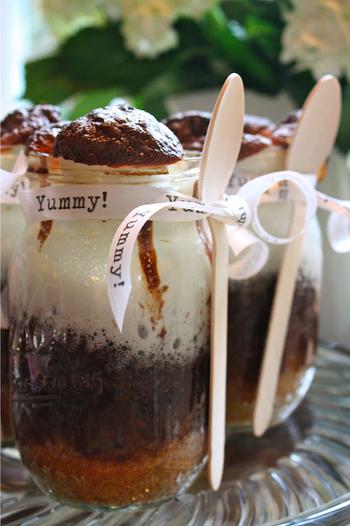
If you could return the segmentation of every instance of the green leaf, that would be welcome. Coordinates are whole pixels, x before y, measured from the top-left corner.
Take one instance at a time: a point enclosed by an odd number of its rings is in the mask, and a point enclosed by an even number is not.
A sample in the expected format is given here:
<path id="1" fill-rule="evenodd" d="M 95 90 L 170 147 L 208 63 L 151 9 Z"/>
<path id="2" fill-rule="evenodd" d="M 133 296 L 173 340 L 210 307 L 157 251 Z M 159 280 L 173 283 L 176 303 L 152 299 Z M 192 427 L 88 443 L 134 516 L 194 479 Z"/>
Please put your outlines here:
<path id="1" fill-rule="evenodd" d="M 253 50 L 250 44 L 247 40 L 245 32 L 237 32 L 237 24 L 230 23 L 221 9 L 218 7 L 207 13 L 203 20 L 202 26 L 205 34 L 208 40 L 216 51 L 217 55 L 229 63 L 232 70 L 242 75 L 246 85 L 262 91 L 272 92 L 276 91 L 276 86 L 274 83 L 274 75 L 273 68 L 265 61 L 260 58 L 258 53 Z"/>
<path id="2" fill-rule="evenodd" d="M 89 112 L 98 107 L 103 107 L 107 105 L 114 99 L 122 96 L 123 92 L 115 88 L 106 89 L 94 90 L 81 93 L 73 97 L 75 98 L 71 101 L 70 108 L 68 112 L 68 118 L 71 120 L 75 119 Z"/>
<path id="3" fill-rule="evenodd" d="M 260 19 L 255 16 L 247 16 L 245 25 L 250 42 L 252 42 L 257 53 L 263 53 L 269 61 L 278 64 L 279 62 L 279 56 L 281 48 L 281 30 L 274 24 L 269 21 Z"/>
<path id="4" fill-rule="evenodd" d="M 312 75 L 309 71 L 301 71 L 303 72 L 293 73 L 294 74 L 289 73 L 288 79 L 286 81 L 286 89 L 291 95 L 297 103 L 300 108 L 302 106 L 306 97 L 313 87 L 315 83 L 315 81 Z"/>
<path id="5" fill-rule="evenodd" d="M 155 60 L 140 60 L 126 49 L 120 30 L 120 24 L 111 24 L 103 28 L 88 28 L 84 29 L 66 41 L 59 51 L 59 55 L 65 66 L 65 71 L 74 82 L 82 83 L 87 88 L 97 88 L 114 86 L 126 89 L 132 93 L 137 92 L 143 84 L 148 82 L 170 65 L 166 58 L 166 54 L 161 55 Z"/>
<path id="6" fill-rule="evenodd" d="M 50 57 L 27 63 L 25 69 L 26 87 L 23 97 L 35 103 L 49 102 L 55 104 L 59 103 L 67 97 L 75 93 L 78 87 L 64 72 L 64 68 L 62 68 L 58 57 Z"/>
<path id="7" fill-rule="evenodd" d="M 310 71 L 304 71 L 296 74 L 290 75 L 286 83 L 286 88 L 297 103 L 300 108 L 302 106 L 307 96 L 315 84 L 315 80 Z M 350 85 L 343 82 L 342 91 L 342 111 L 340 125 L 337 140 L 337 144 L 342 151 L 346 152 L 350 147 Z"/>
<path id="8" fill-rule="evenodd" d="M 342 111 L 337 143 L 343 152 L 347 152 L 350 148 L 350 87 L 348 83 L 343 90 Z"/>

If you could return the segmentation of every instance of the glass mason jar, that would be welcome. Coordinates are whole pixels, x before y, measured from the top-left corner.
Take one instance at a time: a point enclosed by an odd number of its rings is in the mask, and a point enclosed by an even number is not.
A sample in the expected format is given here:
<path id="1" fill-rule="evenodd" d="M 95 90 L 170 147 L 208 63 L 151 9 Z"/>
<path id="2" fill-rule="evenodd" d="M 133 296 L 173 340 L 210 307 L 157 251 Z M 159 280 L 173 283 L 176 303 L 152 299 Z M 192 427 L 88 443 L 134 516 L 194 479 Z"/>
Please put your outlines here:
<path id="1" fill-rule="evenodd" d="M 1 432 L 2 430 L 1 438 L 2 444 L 9 444 L 13 439 L 13 434 L 11 429 L 9 405 L 9 380 L 8 375 L 9 363 L 9 331 L 7 315 L 8 307 L 8 293 L 7 278 L 11 255 L 17 246 L 22 232 L 23 232 L 25 223 L 20 207 L 18 199 L 14 199 L 14 193 L 12 189 L 9 190 L 10 200 L 6 195 L 1 205 Z M 14 165 L 18 155 L 23 148 L 23 144 L 14 146 L 1 147 L 1 169 L 11 171 Z"/>
<path id="2" fill-rule="evenodd" d="M 109 302 L 106 283 L 106 269 L 109 247 L 120 220 L 54 220 L 41 238 L 42 225 L 35 223 L 28 225 L 23 242 L 11 267 L 10 280 L 12 415 L 17 442 L 24 462 L 43 491 L 63 502 L 85 507 L 125 507 L 164 500 L 185 490 L 200 471 L 206 459 L 209 356 L 209 331 L 210 263 L 195 222 L 148 222 L 139 235 L 132 261 L 132 289 L 122 334 L 117 330 Z M 65 167 L 52 169 L 44 179 L 46 185 L 87 184 L 164 186 L 191 195 L 198 175 L 198 161 L 187 160 L 173 166 L 171 171 L 155 175 L 143 174 L 140 169 L 130 174 L 114 168 L 92 167 L 66 161 Z M 29 174 L 31 188 L 42 184 L 43 176 Z"/>
<path id="3" fill-rule="evenodd" d="M 284 246 L 269 245 L 269 259 L 265 267 L 255 276 L 243 281 L 229 280 L 228 343 L 227 398 L 227 422 L 230 427 L 241 429 L 251 429 L 255 399 L 264 348 L 278 273 L 281 263 Z M 317 333 L 320 287 L 322 268 L 322 254 L 321 235 L 317 220 L 315 217 L 304 233 L 303 244 L 289 323 L 286 338 L 273 416 L 272 425 L 283 422 L 298 405 L 305 395 L 311 384 L 315 371 L 313 363 L 317 345 Z M 257 177 L 266 173 L 285 169 L 286 149 L 273 145 L 238 162 L 235 173 L 230 182 L 228 193 L 234 192 L 249 179 Z M 281 237 L 287 237 L 289 228 L 292 208 L 291 202 L 282 199 L 268 204 L 261 204 L 259 208 L 259 216 L 264 227 L 269 231 Z"/>

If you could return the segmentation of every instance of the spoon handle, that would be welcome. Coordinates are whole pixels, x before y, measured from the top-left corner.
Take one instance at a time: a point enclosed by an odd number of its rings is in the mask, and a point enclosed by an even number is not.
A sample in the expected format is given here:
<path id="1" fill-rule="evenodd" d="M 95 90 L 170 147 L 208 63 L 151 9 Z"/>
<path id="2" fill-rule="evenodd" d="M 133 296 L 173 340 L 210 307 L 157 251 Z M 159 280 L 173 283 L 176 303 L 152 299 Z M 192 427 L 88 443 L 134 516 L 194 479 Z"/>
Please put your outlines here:
<path id="1" fill-rule="evenodd" d="M 286 336 L 287 332 L 303 242 L 303 236 L 299 236 L 284 249 L 282 262 L 278 276 L 263 358 L 263 362 L 258 386 L 253 421 L 253 428 L 255 436 L 261 436 L 267 429 L 271 421 Z M 287 156 L 287 169 L 299 171 L 305 174 L 316 174 L 330 153 L 334 143 L 339 123 L 341 106 L 341 94 L 340 85 L 336 78 L 330 75 L 326 75 L 320 79 L 307 98 L 303 106 L 301 118 Z M 290 236 L 295 235 L 296 231 L 303 225 L 305 218 L 305 212 L 299 210 L 300 205 L 294 203 L 292 211 L 292 219 L 290 229 Z"/>
<path id="2" fill-rule="evenodd" d="M 210 371 L 210 389 L 209 412 L 208 476 L 211 487 L 215 490 L 219 488 L 223 474 L 224 464 L 225 436 L 226 398 L 226 373 L 227 351 L 227 321 L 228 281 L 227 277 L 229 249 L 225 225 L 211 218 L 209 222 L 213 241 L 212 282 L 211 313 L 211 348 Z"/>
<path id="3" fill-rule="evenodd" d="M 294 294 L 298 269 L 300 261 L 300 255 L 303 242 L 303 236 L 301 235 L 284 248 L 283 257 L 277 281 L 275 293 L 265 347 L 255 405 L 253 423 L 253 431 L 256 436 L 262 436 L 267 430 L 272 419 L 273 414 L 275 397 L 277 390 L 281 364 Z M 304 221 L 304 216 L 301 212 L 297 213 L 295 204 L 289 235 L 293 236 L 300 226 L 300 221 Z"/>

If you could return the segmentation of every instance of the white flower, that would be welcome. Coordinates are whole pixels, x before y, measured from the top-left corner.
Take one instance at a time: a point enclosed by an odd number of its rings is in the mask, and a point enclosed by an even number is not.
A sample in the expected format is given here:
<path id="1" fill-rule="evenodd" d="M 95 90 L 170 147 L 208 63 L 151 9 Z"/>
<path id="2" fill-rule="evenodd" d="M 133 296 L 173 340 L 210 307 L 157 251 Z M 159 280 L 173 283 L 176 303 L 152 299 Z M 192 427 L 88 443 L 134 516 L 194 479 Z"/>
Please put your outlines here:
<path id="1" fill-rule="evenodd" d="M 345 75 L 350 81 L 350 0 L 292 0 L 293 9 L 285 14 L 285 19 L 287 24 L 283 36 L 283 49 L 281 57 L 282 62 L 286 63 L 296 61 L 296 69 L 301 70 L 310 69 L 316 79 L 324 74 L 331 73 L 339 77 Z"/>
<path id="2" fill-rule="evenodd" d="M 216 4 L 218 0 L 86 0 L 41 0 L 43 14 L 57 37 L 63 39 L 82 28 L 91 25 L 101 25 L 108 18 L 112 20 L 121 20 L 122 30 L 127 48 L 139 57 L 151 58 L 175 46 L 178 41 L 178 36 L 172 25 L 178 17 L 183 16 L 198 18 L 206 11 Z"/>
<path id="3" fill-rule="evenodd" d="M 172 28 L 173 24 L 178 17 L 182 15 L 197 18 L 215 4 L 217 0 L 179 0 L 119 0 L 122 22 L 122 31 L 126 41 L 126 45 L 136 56 L 151 58 L 177 45 L 178 39 L 177 32 Z"/>
<path id="4" fill-rule="evenodd" d="M 105 17 L 99 6 L 98 0 L 73 0 L 41 0 L 41 7 L 43 14 L 50 26 L 53 32 L 58 38 L 63 39 L 74 33 L 83 27 L 100 25 L 104 22 Z"/>
<path id="5" fill-rule="evenodd" d="M 105 12 L 107 16 L 110 20 L 116 21 L 116 20 L 120 19 L 121 15 L 120 6 L 120 1 L 118 0 L 97 0 L 100 6 Z"/>

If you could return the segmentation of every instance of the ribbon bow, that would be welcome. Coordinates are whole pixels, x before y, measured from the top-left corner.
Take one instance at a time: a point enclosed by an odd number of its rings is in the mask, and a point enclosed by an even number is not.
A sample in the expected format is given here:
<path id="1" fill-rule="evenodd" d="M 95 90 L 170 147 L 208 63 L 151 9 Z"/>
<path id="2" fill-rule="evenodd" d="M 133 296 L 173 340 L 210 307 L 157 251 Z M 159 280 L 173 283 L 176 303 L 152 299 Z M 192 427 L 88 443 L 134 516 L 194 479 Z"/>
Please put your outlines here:
<path id="1" fill-rule="evenodd" d="M 169 199 L 165 202 L 146 204 L 134 208 L 125 218 L 120 225 L 112 241 L 108 258 L 107 285 L 111 307 L 118 327 L 122 331 L 125 314 L 132 287 L 131 278 L 131 263 L 133 249 L 139 233 L 145 223 L 152 218 L 156 220 L 195 221 L 202 220 L 211 217 L 227 225 L 231 225 L 228 235 L 230 245 L 235 255 L 240 256 L 246 249 L 255 245 L 261 250 L 261 243 L 283 244 L 289 242 L 304 231 L 306 225 L 315 215 L 317 207 L 317 199 L 315 190 L 309 182 L 301 175 L 296 172 L 288 171 L 283 171 L 264 175 L 243 185 L 237 194 L 232 196 L 226 196 L 221 200 L 214 203 L 207 203 L 178 193 L 170 192 L 165 195 Z M 306 220 L 304 227 L 293 237 L 281 238 L 274 236 L 265 230 L 258 217 L 258 208 L 260 200 L 267 190 L 282 181 L 288 181 L 298 189 L 306 206 L 305 216 Z M 248 271 L 249 275 L 255 274 L 261 267 L 261 257 L 251 261 L 251 252 L 247 252 L 245 258 L 251 262 Z M 247 227 L 250 223 L 261 239 L 246 231 L 242 234 L 241 227 Z M 235 262 L 238 279 L 242 279 L 242 259 L 237 272 L 237 261 Z"/>

